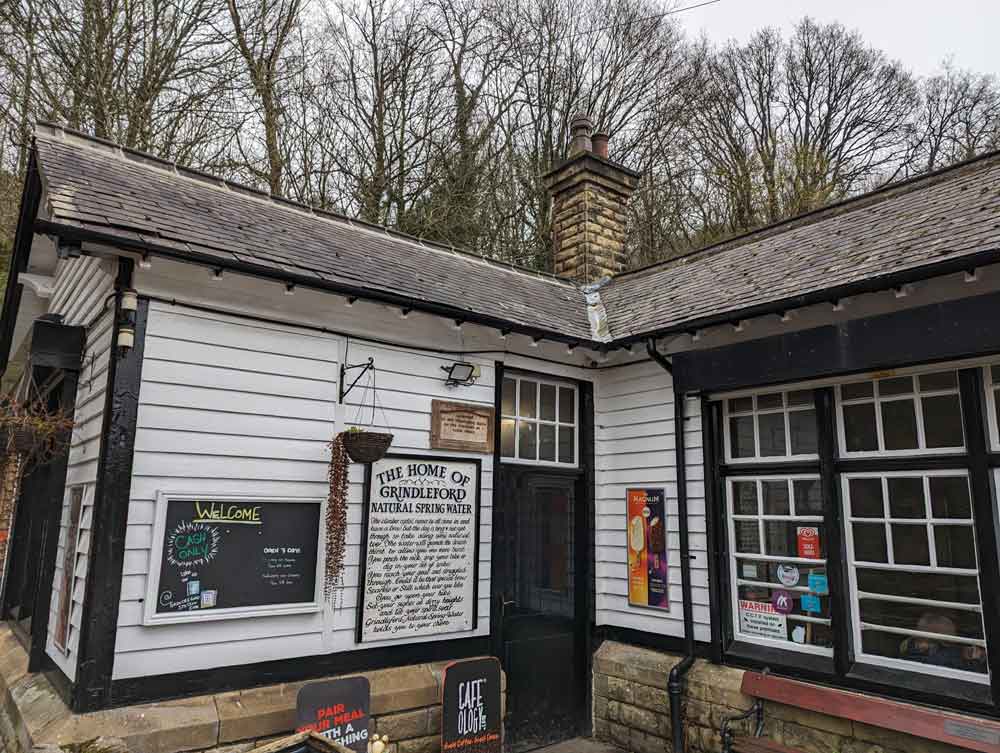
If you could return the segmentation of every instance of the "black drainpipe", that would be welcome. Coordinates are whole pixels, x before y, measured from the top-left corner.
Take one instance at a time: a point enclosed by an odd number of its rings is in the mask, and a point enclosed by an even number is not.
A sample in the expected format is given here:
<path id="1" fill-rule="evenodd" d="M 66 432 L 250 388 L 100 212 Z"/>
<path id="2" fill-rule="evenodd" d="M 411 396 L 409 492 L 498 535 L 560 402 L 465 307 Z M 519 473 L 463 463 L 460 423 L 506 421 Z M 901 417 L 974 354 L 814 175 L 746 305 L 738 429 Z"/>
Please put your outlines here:
<path id="1" fill-rule="evenodd" d="M 684 436 L 685 406 L 684 397 L 674 384 L 676 472 L 682 590 L 685 657 L 670 670 L 668 681 L 668 687 L 673 745 L 673 753 L 682 753 L 686 750 L 682 716 L 682 698 L 684 686 L 684 678 L 695 662 L 695 655 L 690 568 L 690 555 L 686 479 L 686 469 Z M 645 345 L 650 358 L 670 374 L 673 382 L 672 363 L 657 350 L 655 339 L 650 338 Z"/>

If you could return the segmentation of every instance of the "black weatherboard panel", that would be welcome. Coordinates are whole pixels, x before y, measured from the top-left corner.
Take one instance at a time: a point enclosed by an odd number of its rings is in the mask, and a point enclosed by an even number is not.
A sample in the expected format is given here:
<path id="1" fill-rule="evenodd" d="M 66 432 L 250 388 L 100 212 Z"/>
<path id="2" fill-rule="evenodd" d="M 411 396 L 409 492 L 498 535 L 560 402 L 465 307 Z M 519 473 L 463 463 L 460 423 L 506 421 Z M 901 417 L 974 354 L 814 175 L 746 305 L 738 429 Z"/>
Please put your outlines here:
<path id="1" fill-rule="evenodd" d="M 674 374 L 680 389 L 711 391 L 785 382 L 934 361 L 990 354 L 1000 351 L 1000 327 L 996 326 L 1000 302 L 1000 292 L 931 305 L 717 348 L 675 354 L 673 358 Z"/>

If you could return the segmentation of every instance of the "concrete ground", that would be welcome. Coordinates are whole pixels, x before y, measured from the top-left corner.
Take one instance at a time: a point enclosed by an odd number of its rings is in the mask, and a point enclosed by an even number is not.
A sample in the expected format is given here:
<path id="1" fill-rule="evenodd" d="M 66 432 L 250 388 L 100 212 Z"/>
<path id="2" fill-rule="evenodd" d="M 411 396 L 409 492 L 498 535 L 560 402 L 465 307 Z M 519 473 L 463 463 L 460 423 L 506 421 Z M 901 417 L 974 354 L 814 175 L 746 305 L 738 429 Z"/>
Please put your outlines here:
<path id="1" fill-rule="evenodd" d="M 590 738 L 581 738 L 568 740 L 549 746 L 539 749 L 534 753 L 623 753 L 620 749 L 607 743 L 597 741 Z"/>

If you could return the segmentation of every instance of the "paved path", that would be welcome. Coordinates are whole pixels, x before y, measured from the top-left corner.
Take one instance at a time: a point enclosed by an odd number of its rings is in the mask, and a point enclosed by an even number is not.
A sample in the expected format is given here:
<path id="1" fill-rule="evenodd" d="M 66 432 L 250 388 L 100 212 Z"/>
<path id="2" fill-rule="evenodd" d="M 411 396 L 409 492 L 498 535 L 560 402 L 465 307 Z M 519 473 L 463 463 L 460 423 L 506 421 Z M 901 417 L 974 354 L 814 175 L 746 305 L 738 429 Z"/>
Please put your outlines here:
<path id="1" fill-rule="evenodd" d="M 535 753 L 622 753 L 621 750 L 607 743 L 596 741 L 590 738 L 584 738 L 576 738 L 538 749 Z"/>

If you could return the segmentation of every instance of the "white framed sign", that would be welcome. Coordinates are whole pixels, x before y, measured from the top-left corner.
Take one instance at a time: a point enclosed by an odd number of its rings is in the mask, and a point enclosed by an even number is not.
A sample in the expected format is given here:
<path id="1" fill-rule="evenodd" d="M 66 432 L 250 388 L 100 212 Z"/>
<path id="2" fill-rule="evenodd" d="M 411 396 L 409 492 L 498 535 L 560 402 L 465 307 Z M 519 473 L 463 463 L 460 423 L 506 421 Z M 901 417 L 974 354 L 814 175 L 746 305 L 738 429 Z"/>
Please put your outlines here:
<path id="1" fill-rule="evenodd" d="M 171 624 L 270 615 L 316 612 L 322 609 L 324 550 L 323 541 L 324 499 L 317 498 L 174 494 L 160 491 L 157 496 L 154 529 L 144 609 L 143 625 Z"/>
<path id="2" fill-rule="evenodd" d="M 365 507 L 363 521 L 361 590 L 357 623 L 358 643 L 472 631 L 477 627 L 477 604 L 481 460 L 432 456 L 391 455 L 367 466 Z"/>

